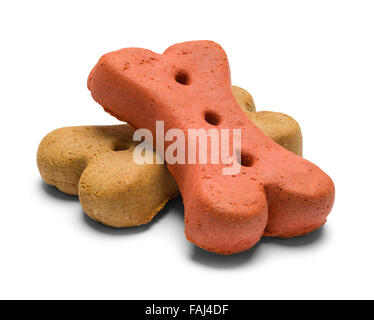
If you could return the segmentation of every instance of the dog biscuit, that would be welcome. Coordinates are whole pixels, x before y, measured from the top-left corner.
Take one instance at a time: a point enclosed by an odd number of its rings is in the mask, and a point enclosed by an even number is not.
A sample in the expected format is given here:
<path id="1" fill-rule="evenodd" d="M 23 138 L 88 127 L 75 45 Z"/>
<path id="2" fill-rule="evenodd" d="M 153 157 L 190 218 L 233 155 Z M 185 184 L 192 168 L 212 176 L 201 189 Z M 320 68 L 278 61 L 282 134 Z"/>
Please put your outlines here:
<path id="1" fill-rule="evenodd" d="M 208 41 L 194 41 L 171 46 L 162 54 L 139 48 L 128 48 L 105 54 L 90 73 L 88 80 L 88 87 L 93 98 L 108 112 L 123 121 L 128 121 L 136 128 L 147 128 L 156 136 L 156 120 L 164 120 L 165 130 L 177 128 L 187 136 L 187 131 L 192 128 L 201 128 L 207 130 L 211 128 L 230 129 L 231 139 L 235 128 L 241 131 L 241 152 L 235 161 L 241 164 L 240 173 L 224 176 L 225 163 L 187 165 L 180 163 L 168 164 L 168 168 L 178 184 L 185 206 L 185 233 L 188 240 L 207 250 L 222 254 L 231 254 L 249 249 L 264 235 L 288 238 L 309 233 L 324 224 L 334 202 L 334 184 L 327 174 L 310 162 L 281 147 L 264 134 L 243 114 L 232 92 L 229 65 L 225 52 L 218 44 Z M 166 141 L 165 150 L 172 142 Z M 212 151 L 208 149 L 208 160 Z"/>

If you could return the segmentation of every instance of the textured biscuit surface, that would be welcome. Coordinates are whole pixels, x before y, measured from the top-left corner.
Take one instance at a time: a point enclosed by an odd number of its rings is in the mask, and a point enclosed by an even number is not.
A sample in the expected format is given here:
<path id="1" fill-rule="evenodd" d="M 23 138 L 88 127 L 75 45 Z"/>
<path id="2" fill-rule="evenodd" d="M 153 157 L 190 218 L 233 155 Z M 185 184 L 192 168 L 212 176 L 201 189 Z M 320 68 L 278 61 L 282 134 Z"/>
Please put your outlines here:
<path id="1" fill-rule="evenodd" d="M 252 112 L 256 112 L 256 109 L 253 97 L 252 96 L 249 92 L 242 88 L 238 86 L 233 85 L 232 87 L 232 91 L 239 105 L 242 109 L 243 111 Z"/>
<path id="2" fill-rule="evenodd" d="M 108 112 L 121 120 L 130 122 L 137 128 L 148 128 L 155 134 L 155 120 L 165 120 L 165 131 L 177 127 L 188 137 L 188 129 L 192 128 L 209 130 L 213 125 L 229 129 L 240 128 L 242 139 L 241 159 L 236 160 L 242 164 L 240 174 L 222 175 L 224 164 L 199 164 L 195 165 L 169 164 L 168 168 L 178 183 L 183 199 L 185 210 L 186 238 L 205 249 L 223 254 L 230 254 L 251 248 L 264 235 L 290 237 L 304 234 L 314 230 L 324 224 L 334 202 L 334 183 L 321 169 L 311 163 L 281 147 L 261 132 L 242 112 L 232 93 L 229 67 L 226 55 L 222 48 L 216 43 L 207 41 L 197 41 L 174 45 L 160 55 L 148 50 L 135 48 L 122 49 L 102 56 L 90 75 L 88 81 L 88 86 L 94 99 Z M 218 121 L 214 124 L 207 120 L 207 113 L 215 115 Z M 208 149 L 208 159 L 212 155 Z"/>
<path id="3" fill-rule="evenodd" d="M 244 112 L 259 129 L 274 141 L 285 148 L 298 155 L 302 156 L 303 143 L 302 140 L 302 135 L 300 127 L 296 120 L 285 114 L 277 112 L 265 111 L 256 112 L 256 108 L 251 94 L 241 87 L 236 86 L 232 86 L 232 90 L 239 105 Z"/>
<path id="4" fill-rule="evenodd" d="M 78 194 L 84 211 L 92 218 L 104 224 L 116 227 L 123 227 L 139 225 L 149 222 L 156 213 L 161 210 L 167 201 L 177 195 L 178 188 L 176 183 L 165 166 L 161 164 L 136 164 L 133 159 L 133 150 L 137 144 L 132 141 L 133 129 L 128 125 L 116 125 L 114 126 L 92 126 L 70 127 L 58 129 L 48 134 L 40 143 L 37 154 L 37 163 L 42 177 L 48 184 L 53 185 L 65 193 Z"/>

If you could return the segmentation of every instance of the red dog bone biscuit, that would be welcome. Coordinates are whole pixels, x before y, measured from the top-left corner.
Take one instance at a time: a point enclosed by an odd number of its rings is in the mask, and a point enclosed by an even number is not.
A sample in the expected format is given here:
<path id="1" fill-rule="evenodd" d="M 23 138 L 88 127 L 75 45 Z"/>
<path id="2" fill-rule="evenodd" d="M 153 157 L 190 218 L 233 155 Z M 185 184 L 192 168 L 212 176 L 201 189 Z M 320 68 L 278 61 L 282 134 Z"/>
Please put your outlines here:
<path id="1" fill-rule="evenodd" d="M 231 254 L 251 248 L 264 235 L 268 236 L 291 237 L 305 234 L 318 228 L 324 224 L 334 202 L 334 186 L 332 180 L 321 170 L 311 163 L 279 146 L 261 132 L 243 113 L 232 94 L 229 65 L 225 52 L 218 44 L 208 41 L 198 41 L 178 44 L 170 47 L 161 55 L 148 50 L 136 48 L 128 48 L 106 54 L 101 58 L 89 76 L 88 86 L 94 99 L 107 111 L 121 120 L 129 122 L 137 128 L 151 129 L 155 138 L 155 120 L 165 120 L 165 130 L 180 128 L 186 136 L 189 129 L 231 128 L 241 129 L 241 172 L 234 175 L 222 175 L 223 164 L 178 164 L 168 165 L 180 188 L 185 208 L 186 238 L 197 245 L 210 251 L 225 254 Z M 208 159 L 210 159 L 210 148 L 208 148 Z M 172 143 L 166 142 L 165 147 Z"/>

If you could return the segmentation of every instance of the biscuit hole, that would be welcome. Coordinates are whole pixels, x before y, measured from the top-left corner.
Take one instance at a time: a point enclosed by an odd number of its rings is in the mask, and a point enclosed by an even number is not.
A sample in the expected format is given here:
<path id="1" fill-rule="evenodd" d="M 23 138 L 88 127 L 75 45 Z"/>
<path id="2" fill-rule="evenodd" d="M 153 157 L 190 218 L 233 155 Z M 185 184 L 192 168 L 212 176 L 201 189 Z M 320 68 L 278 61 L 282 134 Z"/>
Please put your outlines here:
<path id="1" fill-rule="evenodd" d="M 175 78 L 176 82 L 183 85 L 189 85 L 190 83 L 190 78 L 188 74 L 185 71 L 181 70 L 176 73 Z"/>
<path id="2" fill-rule="evenodd" d="M 120 142 L 116 144 L 112 147 L 113 152 L 114 151 L 124 151 L 129 149 L 130 147 L 127 143 L 123 142 Z"/>
<path id="3" fill-rule="evenodd" d="M 241 153 L 241 155 L 240 162 L 241 166 L 247 167 L 251 167 L 253 165 L 254 161 L 253 157 L 250 155 L 245 153 Z"/>
<path id="4" fill-rule="evenodd" d="M 205 121 L 210 124 L 216 126 L 220 124 L 221 122 L 221 116 L 216 113 L 212 111 L 209 111 L 205 112 Z"/>

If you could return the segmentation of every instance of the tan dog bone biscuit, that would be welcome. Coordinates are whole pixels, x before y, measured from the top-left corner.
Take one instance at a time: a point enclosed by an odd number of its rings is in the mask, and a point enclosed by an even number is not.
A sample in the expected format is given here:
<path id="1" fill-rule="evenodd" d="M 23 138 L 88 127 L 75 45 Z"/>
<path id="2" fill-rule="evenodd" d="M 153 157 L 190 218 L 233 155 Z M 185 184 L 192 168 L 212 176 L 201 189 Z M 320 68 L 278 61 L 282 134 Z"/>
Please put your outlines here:
<path id="1" fill-rule="evenodd" d="M 266 111 L 262 111 L 260 112 L 246 112 L 253 123 L 263 132 L 274 141 L 285 148 L 294 153 L 298 155 L 302 156 L 302 152 L 303 146 L 301 130 L 298 124 L 294 119 L 287 115 L 282 113 Z"/>
<path id="2" fill-rule="evenodd" d="M 302 156 L 302 135 L 300 127 L 296 120 L 285 114 L 277 112 L 264 111 L 256 112 L 256 109 L 254 101 L 250 93 L 244 89 L 237 86 L 232 86 L 232 90 L 237 101 L 240 107 L 257 127 L 275 142 L 294 153 Z"/>
<path id="3" fill-rule="evenodd" d="M 170 199 L 178 195 L 178 187 L 171 175 L 164 165 L 136 164 L 133 159 L 133 149 L 128 152 L 124 151 L 120 151 L 113 154 L 112 152 L 105 153 L 94 159 L 83 173 L 80 180 L 79 187 L 79 196 L 83 209 L 90 217 L 107 225 L 115 227 L 123 227 L 139 225 L 147 223 L 151 221 L 154 215 L 160 211 Z"/>
<path id="4" fill-rule="evenodd" d="M 58 129 L 48 134 L 41 142 L 38 150 L 37 159 L 39 170 L 45 182 L 68 194 L 79 195 L 81 205 L 88 216 L 104 224 L 116 227 L 133 226 L 148 223 L 157 212 L 163 208 L 167 201 L 178 194 L 178 187 L 165 165 L 137 165 L 133 159 L 133 151 L 137 143 L 132 142 L 133 130 L 129 125 L 67 127 Z M 275 141 L 292 151 L 301 154 L 302 142 L 300 129 L 296 121 L 284 114 L 273 112 L 263 112 L 255 113 L 247 110 L 255 110 L 253 99 L 247 91 L 238 87 L 233 87 L 234 94 L 243 110 L 262 131 Z"/>
<path id="5" fill-rule="evenodd" d="M 164 165 L 151 164 L 137 165 L 133 159 L 133 150 L 136 145 L 132 140 L 133 130 L 129 125 L 117 125 L 115 126 L 93 126 L 69 127 L 58 129 L 48 134 L 42 141 L 38 149 L 37 162 L 42 177 L 47 183 L 55 186 L 62 191 L 71 194 L 78 194 L 84 211 L 93 219 L 114 227 L 124 227 L 144 224 L 150 221 L 157 212 L 161 210 L 167 201 L 177 195 L 178 189 L 176 182 Z"/>
<path id="6" fill-rule="evenodd" d="M 232 87 L 232 91 L 239 105 L 242 109 L 244 111 L 252 112 L 256 112 L 256 109 L 253 97 L 252 96 L 248 91 L 238 86 L 233 85 Z"/>
<path id="7" fill-rule="evenodd" d="M 68 194 L 78 195 L 78 184 L 82 173 L 87 166 L 90 159 L 102 153 L 122 149 L 128 149 L 131 145 L 133 130 L 127 126 L 82 126 L 80 127 L 67 127 L 58 129 L 53 131 L 44 137 L 39 146 L 37 154 L 37 163 L 42 177 L 46 183 L 56 186 L 58 189 Z"/>

